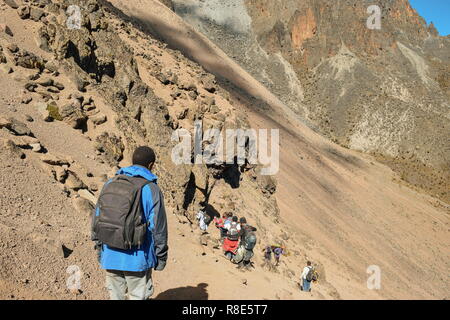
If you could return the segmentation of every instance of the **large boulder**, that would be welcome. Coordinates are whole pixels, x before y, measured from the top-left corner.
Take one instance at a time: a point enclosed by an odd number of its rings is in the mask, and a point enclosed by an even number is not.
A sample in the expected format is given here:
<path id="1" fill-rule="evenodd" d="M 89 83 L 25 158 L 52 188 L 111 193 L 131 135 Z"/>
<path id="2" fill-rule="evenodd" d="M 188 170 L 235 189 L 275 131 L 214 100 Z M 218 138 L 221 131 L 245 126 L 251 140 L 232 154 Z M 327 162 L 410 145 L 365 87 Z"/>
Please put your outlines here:
<path id="1" fill-rule="evenodd" d="M 13 0 L 3 0 L 4 3 L 13 9 L 18 9 L 19 7 L 19 5 Z"/>
<path id="2" fill-rule="evenodd" d="M 18 50 L 18 51 L 14 53 L 14 64 L 24 68 L 31 69 L 36 69 L 36 68 L 41 70 L 43 69 L 45 65 L 45 61 L 41 58 L 32 53 L 25 50 Z"/>
<path id="3" fill-rule="evenodd" d="M 81 129 L 85 128 L 87 119 L 87 117 L 79 107 L 73 103 L 63 106 L 59 111 L 59 112 L 64 122 L 65 122 L 75 129 Z"/>
<path id="4" fill-rule="evenodd" d="M 16 135 L 21 136 L 25 135 L 30 136 L 32 135 L 31 131 L 26 124 L 13 118 L 8 118 L 0 117 L 0 130 L 1 128 L 5 128 L 7 129 Z"/>
<path id="5" fill-rule="evenodd" d="M 118 164 L 122 160 L 125 147 L 122 141 L 122 139 L 114 134 L 109 133 L 105 132 L 96 138 L 96 149 L 102 153 L 109 164 L 113 166 Z"/>

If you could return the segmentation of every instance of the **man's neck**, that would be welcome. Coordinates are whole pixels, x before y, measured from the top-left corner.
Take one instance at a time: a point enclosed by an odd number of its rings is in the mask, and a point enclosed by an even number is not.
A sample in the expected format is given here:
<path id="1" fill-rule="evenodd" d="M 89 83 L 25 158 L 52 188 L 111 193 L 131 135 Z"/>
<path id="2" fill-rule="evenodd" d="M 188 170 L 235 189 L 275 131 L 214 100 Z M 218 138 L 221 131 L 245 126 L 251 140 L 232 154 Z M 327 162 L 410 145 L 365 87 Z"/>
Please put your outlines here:
<path id="1" fill-rule="evenodd" d="M 149 168 L 138 164 L 134 164 L 133 166 L 135 166 L 146 169 L 146 170 L 151 171 Z"/>

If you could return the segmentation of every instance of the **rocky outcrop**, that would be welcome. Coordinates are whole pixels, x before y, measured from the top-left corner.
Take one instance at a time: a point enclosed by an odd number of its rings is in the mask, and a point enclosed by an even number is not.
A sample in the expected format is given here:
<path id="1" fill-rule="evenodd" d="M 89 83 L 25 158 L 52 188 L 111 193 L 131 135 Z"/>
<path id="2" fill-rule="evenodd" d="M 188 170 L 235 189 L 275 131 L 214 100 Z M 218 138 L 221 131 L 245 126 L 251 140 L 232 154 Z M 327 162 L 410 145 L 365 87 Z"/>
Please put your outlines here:
<path id="1" fill-rule="evenodd" d="M 229 128 L 248 127 L 248 123 L 230 104 L 228 94 L 217 82 L 215 77 L 184 57 L 178 52 L 170 52 L 175 64 L 169 68 L 160 60 L 160 56 L 151 51 L 137 52 L 130 46 L 139 31 L 128 26 L 121 25 L 122 33 L 130 38 L 127 44 L 118 34 L 115 16 L 96 1 L 90 0 L 86 5 L 80 1 L 68 1 L 50 2 L 45 6 L 34 3 L 18 8 L 17 12 L 22 19 L 31 19 L 40 24 L 37 43 L 40 48 L 53 54 L 55 59 L 48 61 L 20 48 L 13 48 L 14 63 L 20 67 L 37 69 L 42 72 L 67 75 L 79 92 L 95 91 L 117 115 L 114 125 L 118 131 L 100 133 L 94 140 L 98 158 L 115 168 L 137 145 L 146 144 L 153 146 L 158 155 L 158 174 L 161 178 L 160 184 L 165 192 L 167 204 L 174 207 L 177 213 L 188 216 L 190 221 L 194 221 L 193 216 L 200 203 L 207 202 L 216 181 L 222 179 L 234 187 L 240 186 L 240 174 L 235 165 L 175 165 L 171 158 L 171 151 L 175 144 L 171 139 L 173 131 L 180 127 L 191 128 L 195 120 L 202 121 L 205 130 L 212 127 L 222 130 Z M 94 101 L 80 93 L 69 94 L 70 103 L 58 101 L 60 93 L 68 89 L 52 77 L 39 74 L 24 85 L 29 94 L 39 94 L 47 102 L 38 106 L 45 121 L 62 121 L 71 127 L 86 132 L 90 123 L 100 126 L 110 119 L 97 109 Z M 68 191 L 86 189 L 87 185 L 77 178 L 77 174 L 61 168 L 57 160 L 46 159 L 48 165 L 58 165 L 51 170 L 56 180 L 64 184 Z M 65 25 L 67 7 L 74 4 L 87 9 L 82 11 L 82 29 L 72 30 Z M 169 102 L 166 96 L 157 94 L 142 77 L 143 69 L 171 94 Z M 165 45 L 141 33 L 139 35 L 162 49 Z M 261 194 L 261 199 L 268 197 L 275 191 L 264 185 L 265 195 Z M 256 182 L 251 181 L 255 189 L 260 189 Z M 82 211 L 87 206 L 79 203 Z M 191 77 L 185 77 L 186 69 Z"/>

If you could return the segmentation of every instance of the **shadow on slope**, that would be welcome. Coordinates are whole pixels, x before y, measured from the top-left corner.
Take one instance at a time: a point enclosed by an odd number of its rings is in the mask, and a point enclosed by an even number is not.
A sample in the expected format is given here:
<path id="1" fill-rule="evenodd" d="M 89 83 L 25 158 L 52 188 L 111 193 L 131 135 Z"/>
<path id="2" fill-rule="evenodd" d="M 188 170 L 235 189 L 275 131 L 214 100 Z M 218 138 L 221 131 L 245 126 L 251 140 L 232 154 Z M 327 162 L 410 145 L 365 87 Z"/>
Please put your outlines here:
<path id="1" fill-rule="evenodd" d="M 205 283 L 201 283 L 196 286 L 198 287 L 189 286 L 176 288 L 167 290 L 159 294 L 154 300 L 207 300 L 209 296 L 206 289 L 209 285 Z"/>

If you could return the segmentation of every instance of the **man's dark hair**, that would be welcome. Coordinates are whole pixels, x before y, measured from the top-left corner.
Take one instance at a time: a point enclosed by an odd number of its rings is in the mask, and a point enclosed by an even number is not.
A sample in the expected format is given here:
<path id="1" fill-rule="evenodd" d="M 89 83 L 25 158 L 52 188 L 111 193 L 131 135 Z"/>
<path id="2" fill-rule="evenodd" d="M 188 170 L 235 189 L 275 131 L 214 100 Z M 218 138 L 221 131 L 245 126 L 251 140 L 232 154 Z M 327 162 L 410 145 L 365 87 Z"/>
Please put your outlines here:
<path id="1" fill-rule="evenodd" d="M 232 219 L 233 222 L 238 222 L 238 217 L 237 216 L 233 216 Z"/>
<path id="2" fill-rule="evenodd" d="M 132 159 L 133 165 L 139 165 L 148 168 L 150 164 L 155 162 L 156 158 L 154 151 L 150 148 L 146 146 L 142 146 L 140 147 L 139 147 L 134 151 Z"/>
<path id="3" fill-rule="evenodd" d="M 307 261 L 307 266 L 311 266 L 312 262 L 311 264 L 311 261 Z"/>
<path id="4" fill-rule="evenodd" d="M 247 221 L 245 217 L 241 217 L 240 220 L 241 225 L 242 223 L 245 224 L 247 223 Z"/>

